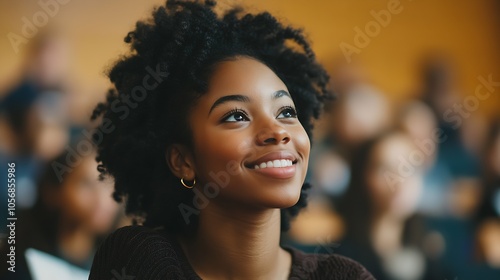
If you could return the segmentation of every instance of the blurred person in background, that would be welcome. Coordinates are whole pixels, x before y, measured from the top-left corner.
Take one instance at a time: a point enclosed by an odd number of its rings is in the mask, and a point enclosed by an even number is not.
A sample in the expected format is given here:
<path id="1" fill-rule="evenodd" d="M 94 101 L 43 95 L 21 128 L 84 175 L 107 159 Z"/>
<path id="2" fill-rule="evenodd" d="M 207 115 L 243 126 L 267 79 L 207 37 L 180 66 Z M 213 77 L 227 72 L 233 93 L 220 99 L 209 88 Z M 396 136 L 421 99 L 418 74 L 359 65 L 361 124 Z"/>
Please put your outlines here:
<path id="1" fill-rule="evenodd" d="M 370 80 L 361 62 L 355 59 L 351 62 L 347 62 L 344 56 L 339 56 L 334 59 L 332 64 L 336 66 L 329 72 L 331 79 L 331 85 L 332 89 L 337 97 L 340 97 L 351 91 L 353 87 L 363 84 L 371 84 Z"/>
<path id="2" fill-rule="evenodd" d="M 338 69 L 333 73 L 339 73 L 340 77 L 334 78 L 334 80 L 344 80 L 338 85 L 334 85 L 333 88 L 338 98 L 330 104 L 330 107 L 322 120 L 326 123 L 325 128 L 326 134 L 324 138 L 330 141 L 333 147 L 337 148 L 344 158 L 349 159 L 352 151 L 356 149 L 358 145 L 366 140 L 371 138 L 387 128 L 390 124 L 391 114 L 390 105 L 386 95 L 377 89 L 373 84 L 368 81 L 357 67 L 351 66 L 345 66 L 345 70 Z"/>
<path id="3" fill-rule="evenodd" d="M 87 279 L 96 247 L 104 236 L 116 228 L 120 219 L 123 215 L 123 209 L 112 199 L 113 185 L 110 181 L 98 181 L 99 174 L 95 160 L 96 153 L 92 152 L 86 155 L 74 155 L 74 148 L 65 151 L 58 157 L 47 165 L 39 181 L 39 195 L 34 207 L 21 213 L 17 222 L 16 237 L 16 273 L 9 273 L 6 268 L 2 269 L 2 273 L 7 273 L 4 277 L 15 277 L 11 279 L 53 279 Z M 3 243 L 2 253 L 6 251 L 9 244 Z"/>
<path id="4" fill-rule="evenodd" d="M 35 39 L 26 59 L 25 72 L 19 84 L 12 88 L 0 101 L 0 164 L 5 167 L 8 162 L 16 162 L 16 209 L 27 209 L 32 207 L 37 196 L 36 182 L 43 166 L 50 159 L 62 152 L 70 137 L 69 129 L 67 100 L 64 93 L 66 86 L 65 82 L 68 64 L 67 54 L 68 50 L 64 40 L 55 34 L 46 33 L 40 35 Z M 0 173 L 0 180 L 4 182 L 8 172 L 4 168 Z M 1 200 L 7 200 L 7 193 L 3 191 L 0 195 Z M 0 216 L 3 224 L 6 219 L 6 214 L 5 210 Z M 2 226 L 0 231 L 5 231 L 6 227 Z"/>
<path id="5" fill-rule="evenodd" d="M 312 181 L 318 191 L 333 197 L 340 197 L 348 185 L 350 176 L 349 163 L 352 154 L 359 144 L 379 133 L 389 126 L 390 120 L 390 107 L 387 98 L 369 82 L 360 66 L 345 63 L 341 63 L 333 72 L 332 79 L 335 83 L 332 87 L 336 95 L 336 99 L 327 105 L 326 112 L 319 121 L 318 128 L 324 132 L 315 136 L 317 141 L 311 152 L 311 165 L 308 172 L 308 176 Z"/>
<path id="6" fill-rule="evenodd" d="M 474 269 L 470 270 L 469 275 L 473 276 L 480 275 L 489 279 L 500 279 L 500 117 L 491 123 L 488 135 L 482 153 L 483 172 L 482 183 L 481 201 L 475 215 L 475 230 L 474 254 L 467 261 L 472 264 Z"/>
<path id="7" fill-rule="evenodd" d="M 457 85 L 457 70 L 449 57 L 443 54 L 430 54 L 423 60 L 422 69 L 422 83 L 423 87 L 421 95 L 422 99 L 431 107 L 438 121 L 438 127 L 446 139 L 439 144 L 438 162 L 447 165 L 454 179 L 467 178 L 478 178 L 480 173 L 479 170 L 479 158 L 469 146 L 465 144 L 462 131 L 465 123 L 471 116 L 462 112 L 465 108 L 461 107 L 461 94 Z"/>
<path id="8" fill-rule="evenodd" d="M 423 167 L 411 163 L 410 154 L 418 148 L 407 134 L 402 132 L 392 130 L 383 133 L 367 141 L 359 147 L 351 163 L 352 177 L 349 187 L 339 206 L 339 211 L 344 219 L 346 227 L 346 232 L 344 237 L 339 243 L 335 244 L 334 251 L 357 260 L 368 268 L 377 279 L 444 279 L 450 275 L 422 250 L 426 235 L 424 220 L 416 212 L 423 186 Z"/>
<path id="9" fill-rule="evenodd" d="M 500 125 L 494 121 L 482 150 L 482 178 L 479 184 L 474 180 L 467 185 L 465 180 L 461 180 L 461 186 L 454 185 L 454 188 L 462 188 L 461 192 L 451 189 L 450 196 L 450 208 L 455 211 L 447 218 L 429 220 L 429 227 L 440 234 L 445 242 L 445 248 L 443 259 L 448 267 L 452 269 L 456 274 L 465 279 L 500 279 L 500 193 L 499 189 L 500 175 Z"/>
<path id="10" fill-rule="evenodd" d="M 447 211 L 446 204 L 447 196 L 452 178 L 448 166 L 437 161 L 439 143 L 443 140 L 438 131 L 437 120 L 431 108 L 423 102 L 416 100 L 411 100 L 404 103 L 399 111 L 397 119 L 397 126 L 403 131 L 407 133 L 420 152 L 419 154 L 423 156 L 422 167 L 424 174 L 422 196 L 419 203 L 418 211 L 426 215 L 435 216 L 441 216 L 445 215 Z"/>
<path id="11" fill-rule="evenodd" d="M 437 200 L 442 200 L 440 210 L 444 210 L 443 215 L 428 217 L 426 224 L 428 229 L 443 241 L 444 249 L 441 258 L 446 265 L 458 275 L 467 278 L 475 278 L 481 275 L 482 279 L 491 279 L 488 270 L 482 270 L 477 266 L 475 236 L 477 236 L 477 216 L 483 206 L 482 200 L 487 196 L 487 188 L 481 179 L 481 160 L 487 127 L 483 118 L 478 113 L 470 112 L 462 105 L 463 99 L 458 89 L 457 70 L 448 55 L 433 53 L 424 59 L 422 70 L 423 83 L 422 98 L 432 109 L 438 121 L 438 133 L 441 139 L 438 143 L 438 151 L 435 166 L 438 167 L 441 183 L 434 185 L 441 188 L 443 196 L 439 195 L 439 199 L 426 195 L 422 201 L 430 207 L 423 207 L 429 209 L 436 205 Z M 426 185 L 427 190 L 433 185 Z M 431 214 L 423 209 L 426 214 Z"/>
<path id="12" fill-rule="evenodd" d="M 68 104 L 67 93 L 69 86 L 67 75 L 69 66 L 69 53 L 67 41 L 60 34 L 47 32 L 39 35 L 34 39 L 25 60 L 24 71 L 18 83 L 0 99 L 0 116 L 2 120 L 2 135 L 0 139 L 0 150 L 5 153 L 16 154 L 34 154 L 43 159 L 48 159 L 57 156 L 62 150 L 67 141 L 68 136 L 60 128 L 60 124 L 68 125 Z M 44 130 L 38 129 L 38 125 L 46 125 L 51 129 Z M 34 119 L 38 119 L 38 123 L 34 123 Z M 49 144 L 54 142 L 63 144 Z"/>
<path id="13" fill-rule="evenodd" d="M 390 114 L 389 103 L 385 96 L 374 87 L 368 80 L 361 66 L 357 63 L 348 63 L 342 58 L 332 72 L 332 86 L 337 98 L 328 105 L 326 112 L 319 121 L 319 129 L 323 129 L 323 133 L 316 134 L 317 140 L 311 151 L 311 161 L 307 176 L 315 187 L 311 189 L 308 203 L 309 208 L 297 217 L 285 239 L 286 243 L 312 253 L 328 253 L 328 246 L 324 245 L 336 241 L 345 233 L 342 219 L 336 211 L 337 206 L 348 186 L 351 179 L 351 172 L 349 164 L 352 155 L 361 143 L 379 133 L 389 126 Z"/>
<path id="14" fill-rule="evenodd" d="M 484 194 L 482 197 L 481 209 L 477 212 L 479 217 L 487 217 L 498 216 L 500 213 L 500 118 L 499 118 L 491 124 L 488 137 L 483 150 L 483 176 Z"/>

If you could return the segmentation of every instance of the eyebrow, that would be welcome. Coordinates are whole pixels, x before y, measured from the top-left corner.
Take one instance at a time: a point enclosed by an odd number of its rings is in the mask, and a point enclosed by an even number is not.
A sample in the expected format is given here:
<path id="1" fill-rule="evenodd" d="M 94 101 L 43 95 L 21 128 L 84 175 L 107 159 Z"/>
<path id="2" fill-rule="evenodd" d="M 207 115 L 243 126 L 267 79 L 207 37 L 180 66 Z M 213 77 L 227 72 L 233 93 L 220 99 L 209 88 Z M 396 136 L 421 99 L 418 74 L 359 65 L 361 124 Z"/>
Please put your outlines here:
<path id="1" fill-rule="evenodd" d="M 292 99 L 291 95 L 286 91 L 284 90 L 279 90 L 274 93 L 273 92 L 272 100 L 277 99 L 281 97 L 286 96 Z"/>
<path id="2" fill-rule="evenodd" d="M 235 101 L 248 103 L 249 101 L 250 103 L 250 98 L 244 95 L 226 95 L 228 96 L 224 96 L 216 100 L 210 109 L 209 114 L 217 107 L 221 105 L 230 101 Z"/>
<path id="3" fill-rule="evenodd" d="M 209 111 L 209 114 L 217 107 L 223 104 L 231 101 L 235 101 L 247 103 L 250 102 L 250 98 L 247 96 L 239 94 L 235 94 L 237 95 L 229 95 L 221 97 L 214 102 Z M 284 96 L 289 96 L 287 97 L 291 98 L 291 96 L 287 91 L 283 90 L 279 90 L 275 92 L 274 92 L 272 96 L 272 100 L 280 98 Z"/>

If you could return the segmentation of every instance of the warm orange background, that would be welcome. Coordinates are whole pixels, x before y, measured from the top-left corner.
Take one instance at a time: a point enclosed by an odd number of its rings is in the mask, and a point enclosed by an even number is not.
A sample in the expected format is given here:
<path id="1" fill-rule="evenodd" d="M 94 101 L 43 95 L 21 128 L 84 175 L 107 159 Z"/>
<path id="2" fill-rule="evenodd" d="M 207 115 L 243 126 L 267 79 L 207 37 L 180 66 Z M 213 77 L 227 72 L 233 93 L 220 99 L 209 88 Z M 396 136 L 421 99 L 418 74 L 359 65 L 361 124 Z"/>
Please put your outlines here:
<path id="1" fill-rule="evenodd" d="M 492 74 L 495 81 L 500 81 L 500 2 L 493 0 L 469 1 L 444 0 L 440 1 L 424 0 L 401 0 L 402 12 L 392 16 L 390 24 L 382 29 L 361 52 L 353 55 L 364 65 L 373 82 L 394 100 L 402 99 L 418 87 L 417 65 L 422 54 L 433 49 L 444 50 L 456 59 L 461 79 L 461 86 L 465 94 L 471 94 L 478 83 L 477 76 Z M 58 26 L 67 32 L 72 42 L 74 58 L 71 72 L 81 94 L 85 95 L 89 105 L 95 101 L 107 84 L 103 71 L 117 56 L 126 50 L 122 39 L 133 27 L 137 19 L 146 17 L 154 5 L 164 2 L 156 0 L 139 1 L 109 0 L 70 0 L 67 4 L 60 6 L 59 12 L 49 20 L 50 25 Z M 388 0 L 331 1 L 327 0 L 242 0 L 238 1 L 219 1 L 225 4 L 239 2 L 256 10 L 268 10 L 289 23 L 305 29 L 321 62 L 329 69 L 333 68 L 334 59 L 342 54 L 339 46 L 342 41 L 354 45 L 355 27 L 363 29 L 373 18 L 369 11 L 387 9 Z M 18 79 L 25 52 L 15 53 L 6 35 L 10 32 L 20 34 L 22 26 L 21 18 L 25 16 L 29 19 L 42 8 L 34 1 L 16 1 L 0 0 L 0 89 L 2 93 Z M 500 103 L 498 87 L 495 96 L 480 106 L 482 111 L 493 113 Z M 22 45 L 21 50 L 27 49 L 28 45 Z"/>

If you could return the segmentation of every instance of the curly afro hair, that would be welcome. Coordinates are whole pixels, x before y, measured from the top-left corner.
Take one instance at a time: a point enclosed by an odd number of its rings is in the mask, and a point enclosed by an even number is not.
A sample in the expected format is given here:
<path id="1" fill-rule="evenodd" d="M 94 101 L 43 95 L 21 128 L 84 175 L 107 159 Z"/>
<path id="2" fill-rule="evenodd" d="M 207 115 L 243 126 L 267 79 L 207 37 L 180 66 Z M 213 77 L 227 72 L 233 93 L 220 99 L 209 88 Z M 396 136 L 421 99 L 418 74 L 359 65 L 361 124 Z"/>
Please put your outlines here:
<path id="1" fill-rule="evenodd" d="M 207 91 L 210 77 L 217 63 L 241 56 L 250 57 L 268 65 L 287 86 L 298 111 L 298 118 L 311 139 L 314 118 L 318 118 L 323 102 L 331 96 L 328 87 L 329 76 L 321 65 L 317 63 L 313 52 L 301 30 L 283 25 L 269 13 L 249 14 L 239 7 L 216 13 L 216 1 L 192 1 L 168 0 L 165 5 L 155 8 L 151 19 L 137 22 L 135 29 L 124 38 L 132 50 L 112 67 L 108 75 L 114 87 L 108 91 L 106 101 L 97 105 L 92 115 L 92 120 L 100 119 L 100 123 L 92 138 L 99 149 L 97 159 L 101 176 L 111 175 L 115 181 L 114 198 L 118 201 L 126 200 L 126 213 L 140 218 L 145 226 L 155 227 L 162 226 L 171 232 L 188 231 L 196 222 L 187 224 L 179 208 L 181 204 L 193 206 L 193 191 L 180 186 L 179 179 L 172 174 L 166 163 L 165 154 L 168 146 L 175 143 L 186 144 L 189 148 L 192 143 L 186 114 L 197 98 Z M 305 191 L 310 186 L 304 183 L 298 203 L 292 207 L 282 210 L 282 230 L 288 230 L 290 218 L 297 215 L 299 210 L 307 204 Z"/>

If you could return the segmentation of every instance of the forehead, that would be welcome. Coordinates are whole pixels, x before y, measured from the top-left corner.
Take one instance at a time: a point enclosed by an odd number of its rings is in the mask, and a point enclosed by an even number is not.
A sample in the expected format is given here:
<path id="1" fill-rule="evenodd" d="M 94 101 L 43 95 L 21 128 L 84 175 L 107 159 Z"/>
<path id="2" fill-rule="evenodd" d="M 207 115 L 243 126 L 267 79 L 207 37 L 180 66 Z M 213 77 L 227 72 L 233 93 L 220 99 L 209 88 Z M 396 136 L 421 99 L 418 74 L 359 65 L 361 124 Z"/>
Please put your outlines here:
<path id="1" fill-rule="evenodd" d="M 209 82 L 209 89 L 206 95 L 209 99 L 213 99 L 230 94 L 242 94 L 247 95 L 251 98 L 254 95 L 258 95 L 267 93 L 269 96 L 277 90 L 287 90 L 286 86 L 276 74 L 267 66 L 258 60 L 248 57 L 236 57 L 234 59 L 222 62 L 217 65 Z"/>

